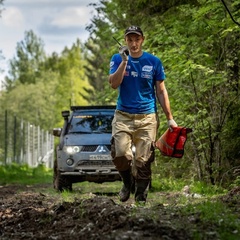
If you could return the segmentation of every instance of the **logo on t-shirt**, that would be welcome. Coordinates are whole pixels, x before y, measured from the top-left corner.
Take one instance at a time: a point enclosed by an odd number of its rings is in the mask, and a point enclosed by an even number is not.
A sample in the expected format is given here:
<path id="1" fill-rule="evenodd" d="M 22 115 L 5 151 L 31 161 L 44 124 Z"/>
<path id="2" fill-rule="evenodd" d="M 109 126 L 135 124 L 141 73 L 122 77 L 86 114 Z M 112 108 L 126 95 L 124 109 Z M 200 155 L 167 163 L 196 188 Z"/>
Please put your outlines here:
<path id="1" fill-rule="evenodd" d="M 142 67 L 142 71 L 149 72 L 151 72 L 153 70 L 153 66 L 147 65 L 146 65 Z"/>
<path id="2" fill-rule="evenodd" d="M 147 79 L 151 79 L 152 78 L 152 74 L 148 72 L 142 72 L 141 75 L 141 77 Z"/>
<path id="3" fill-rule="evenodd" d="M 134 71 L 132 71 L 131 74 L 132 77 L 138 77 L 138 73 Z"/>

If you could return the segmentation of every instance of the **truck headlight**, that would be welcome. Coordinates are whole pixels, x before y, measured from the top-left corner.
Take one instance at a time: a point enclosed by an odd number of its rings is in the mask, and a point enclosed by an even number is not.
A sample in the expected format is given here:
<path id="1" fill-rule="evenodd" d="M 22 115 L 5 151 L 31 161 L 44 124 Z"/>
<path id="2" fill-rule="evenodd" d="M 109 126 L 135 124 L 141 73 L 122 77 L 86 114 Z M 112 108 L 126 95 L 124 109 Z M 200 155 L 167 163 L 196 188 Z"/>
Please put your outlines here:
<path id="1" fill-rule="evenodd" d="M 80 152 L 80 147 L 78 146 L 64 146 L 64 150 L 63 148 L 64 152 L 65 152 L 69 154 L 74 154 Z"/>

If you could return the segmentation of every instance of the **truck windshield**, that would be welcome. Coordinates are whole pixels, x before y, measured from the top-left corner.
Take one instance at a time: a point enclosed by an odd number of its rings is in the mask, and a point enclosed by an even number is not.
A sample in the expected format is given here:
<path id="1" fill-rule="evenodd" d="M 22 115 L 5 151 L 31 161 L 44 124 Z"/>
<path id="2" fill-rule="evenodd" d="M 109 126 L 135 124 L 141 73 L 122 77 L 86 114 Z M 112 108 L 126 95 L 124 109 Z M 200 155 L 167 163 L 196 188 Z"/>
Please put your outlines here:
<path id="1" fill-rule="evenodd" d="M 71 123 L 69 127 L 69 133 L 111 133 L 112 131 L 111 122 L 112 124 L 113 115 L 77 115 L 73 116 Z"/>

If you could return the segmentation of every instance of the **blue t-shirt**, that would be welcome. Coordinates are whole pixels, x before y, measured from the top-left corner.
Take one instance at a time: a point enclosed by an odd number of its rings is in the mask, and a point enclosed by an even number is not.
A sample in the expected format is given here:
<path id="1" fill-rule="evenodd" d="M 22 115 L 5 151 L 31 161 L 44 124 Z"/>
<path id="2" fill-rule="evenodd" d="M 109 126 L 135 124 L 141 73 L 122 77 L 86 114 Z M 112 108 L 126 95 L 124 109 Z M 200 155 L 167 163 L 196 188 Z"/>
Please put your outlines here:
<path id="1" fill-rule="evenodd" d="M 165 75 L 163 67 L 160 59 L 153 55 L 146 52 L 143 52 L 142 56 L 138 58 L 134 58 L 129 55 L 124 78 L 121 84 L 118 89 L 119 93 L 117 103 L 117 109 L 128 113 L 137 114 L 147 114 L 156 112 L 156 106 L 155 85 L 156 81 L 160 81 L 165 79 Z M 110 69 L 109 74 L 113 74 L 118 68 L 122 60 L 120 54 L 116 54 L 112 56 L 110 64 Z"/>

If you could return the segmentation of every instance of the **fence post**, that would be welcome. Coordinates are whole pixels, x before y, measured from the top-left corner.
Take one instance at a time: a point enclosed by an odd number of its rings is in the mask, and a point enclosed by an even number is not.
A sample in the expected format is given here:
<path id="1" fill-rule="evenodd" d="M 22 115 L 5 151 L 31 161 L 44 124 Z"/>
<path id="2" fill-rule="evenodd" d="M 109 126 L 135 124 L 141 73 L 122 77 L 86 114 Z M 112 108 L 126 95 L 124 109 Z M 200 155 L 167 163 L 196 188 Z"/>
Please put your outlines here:
<path id="1" fill-rule="evenodd" d="M 16 164 L 17 162 L 17 156 L 16 152 L 17 140 L 17 132 L 16 134 L 17 128 L 17 119 L 15 115 L 14 117 L 14 123 L 13 138 L 13 160 Z"/>
<path id="2" fill-rule="evenodd" d="M 24 127 L 24 123 L 22 118 L 21 120 L 20 129 L 20 140 L 21 138 L 20 145 L 20 154 L 19 163 L 22 163 L 23 161 L 24 152 L 25 138 L 24 129 L 25 131 Z"/>
<path id="3" fill-rule="evenodd" d="M 8 116 L 7 110 L 5 110 L 5 137 L 4 142 L 5 140 L 4 152 L 4 156 L 5 166 L 7 163 L 7 159 L 8 143 L 8 118 L 7 114 Z"/>
<path id="4" fill-rule="evenodd" d="M 26 156 L 27 163 L 30 167 L 31 163 L 31 159 L 30 152 L 30 143 L 31 145 L 30 138 L 30 133 L 31 135 L 30 131 L 31 133 L 30 129 L 31 131 L 31 126 L 29 122 L 27 124 L 27 158 Z"/>

